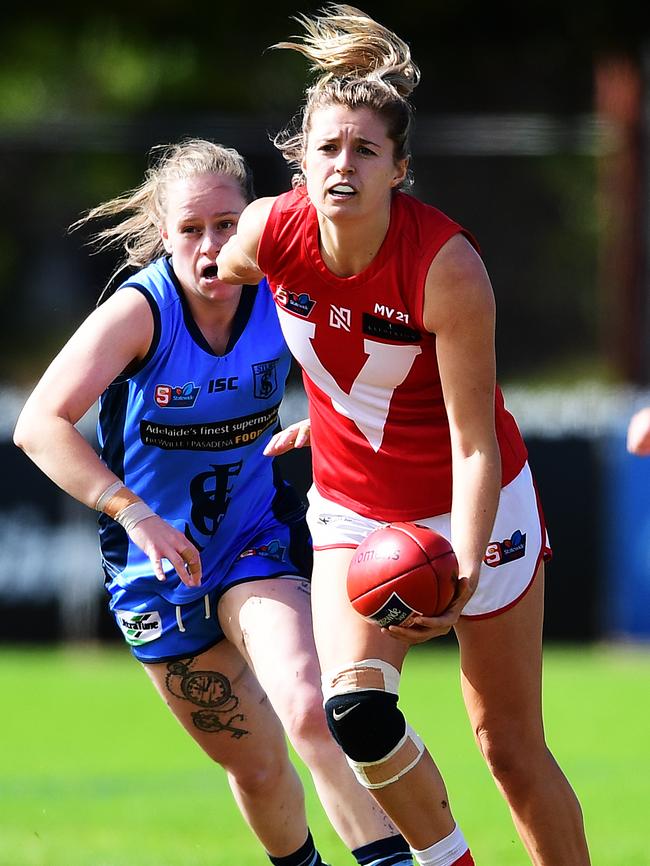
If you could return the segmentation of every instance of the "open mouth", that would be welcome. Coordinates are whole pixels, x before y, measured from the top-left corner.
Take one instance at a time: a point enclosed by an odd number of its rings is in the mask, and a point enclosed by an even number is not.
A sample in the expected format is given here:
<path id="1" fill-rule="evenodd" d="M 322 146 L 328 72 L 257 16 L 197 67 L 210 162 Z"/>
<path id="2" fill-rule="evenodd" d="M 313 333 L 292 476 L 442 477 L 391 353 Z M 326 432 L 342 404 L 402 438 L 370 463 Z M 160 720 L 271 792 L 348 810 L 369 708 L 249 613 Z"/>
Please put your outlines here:
<path id="1" fill-rule="evenodd" d="M 218 278 L 218 269 L 217 265 L 207 265 L 203 270 L 201 276 L 206 279 L 214 279 Z"/>
<path id="2" fill-rule="evenodd" d="M 336 198 L 350 198 L 356 195 L 356 190 L 351 186 L 347 184 L 337 184 L 328 191 L 330 195 Z"/>

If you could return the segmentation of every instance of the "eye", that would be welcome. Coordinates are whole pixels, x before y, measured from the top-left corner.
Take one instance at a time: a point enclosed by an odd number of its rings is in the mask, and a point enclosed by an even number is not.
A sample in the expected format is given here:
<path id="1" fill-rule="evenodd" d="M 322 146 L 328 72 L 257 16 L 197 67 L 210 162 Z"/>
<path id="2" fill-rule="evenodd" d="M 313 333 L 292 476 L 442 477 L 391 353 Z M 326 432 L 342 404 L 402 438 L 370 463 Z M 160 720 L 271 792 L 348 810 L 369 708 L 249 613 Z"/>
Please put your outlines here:
<path id="1" fill-rule="evenodd" d="M 325 153 L 332 152 L 336 150 L 336 146 L 334 144 L 330 143 L 325 143 L 318 146 L 318 150 Z"/>
<path id="2" fill-rule="evenodd" d="M 218 229 L 222 231 L 226 231 L 236 227 L 237 223 L 235 219 L 228 219 L 218 222 Z"/>
<path id="3" fill-rule="evenodd" d="M 184 225 L 186 226 L 181 226 L 180 231 L 181 234 L 191 234 L 199 231 L 200 230 L 196 227 L 191 225 Z"/>
<path id="4" fill-rule="evenodd" d="M 375 156 L 376 154 L 373 150 L 361 144 L 358 148 L 358 152 L 363 155 L 366 156 Z"/>

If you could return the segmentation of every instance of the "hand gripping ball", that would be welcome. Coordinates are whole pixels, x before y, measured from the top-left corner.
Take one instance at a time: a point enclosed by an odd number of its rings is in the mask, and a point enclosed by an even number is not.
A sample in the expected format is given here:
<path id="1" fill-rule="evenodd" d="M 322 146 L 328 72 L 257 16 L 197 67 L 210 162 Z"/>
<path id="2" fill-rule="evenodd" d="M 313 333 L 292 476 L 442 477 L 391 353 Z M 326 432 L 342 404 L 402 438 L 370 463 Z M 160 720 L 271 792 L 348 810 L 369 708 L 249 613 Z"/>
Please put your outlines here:
<path id="1" fill-rule="evenodd" d="M 354 609 L 365 618 L 384 627 L 391 625 L 407 625 L 414 614 L 429 616 L 439 615 L 449 606 L 457 591 L 458 563 L 450 542 L 436 531 L 414 523 L 396 522 L 377 529 L 370 533 L 357 549 L 350 565 L 347 577 L 347 593 Z"/>

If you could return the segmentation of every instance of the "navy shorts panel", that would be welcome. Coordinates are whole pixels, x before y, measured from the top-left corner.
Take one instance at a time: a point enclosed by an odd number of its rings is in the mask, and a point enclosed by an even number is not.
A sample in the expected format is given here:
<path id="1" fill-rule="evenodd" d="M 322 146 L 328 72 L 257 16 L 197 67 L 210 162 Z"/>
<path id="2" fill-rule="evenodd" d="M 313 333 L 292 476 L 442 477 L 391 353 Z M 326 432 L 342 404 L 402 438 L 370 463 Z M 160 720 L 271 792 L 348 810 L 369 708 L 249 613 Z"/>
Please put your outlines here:
<path id="1" fill-rule="evenodd" d="M 138 590 L 136 585 L 123 587 L 113 584 L 110 588 L 110 608 L 122 633 L 136 658 L 143 663 L 164 662 L 196 655 L 212 647 L 224 638 L 217 614 L 219 600 L 226 591 L 235 585 L 256 580 L 287 578 L 309 578 L 311 569 L 311 543 L 306 524 L 304 522 L 288 526 L 278 524 L 259 533 L 241 553 L 221 580 L 197 600 L 180 605 L 170 602 L 158 593 Z"/>

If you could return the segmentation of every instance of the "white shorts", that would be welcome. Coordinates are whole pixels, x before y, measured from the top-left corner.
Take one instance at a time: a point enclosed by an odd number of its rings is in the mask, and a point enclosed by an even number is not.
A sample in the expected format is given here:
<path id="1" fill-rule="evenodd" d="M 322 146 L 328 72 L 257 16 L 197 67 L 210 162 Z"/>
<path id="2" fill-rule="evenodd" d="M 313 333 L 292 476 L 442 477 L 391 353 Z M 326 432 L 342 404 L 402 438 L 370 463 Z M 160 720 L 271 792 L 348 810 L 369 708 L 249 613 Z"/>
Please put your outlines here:
<path id="1" fill-rule="evenodd" d="M 478 619 L 495 615 L 515 605 L 529 589 L 542 559 L 550 559 L 551 553 L 543 515 L 527 462 L 517 477 L 502 489 L 494 525 L 481 569 L 478 588 L 463 610 L 463 617 Z M 347 508 L 323 497 L 313 485 L 308 493 L 309 505 L 307 517 L 315 551 L 333 548 L 356 548 L 370 532 L 387 523 L 362 516 Z M 433 529 L 450 539 L 450 513 L 412 521 Z"/>

